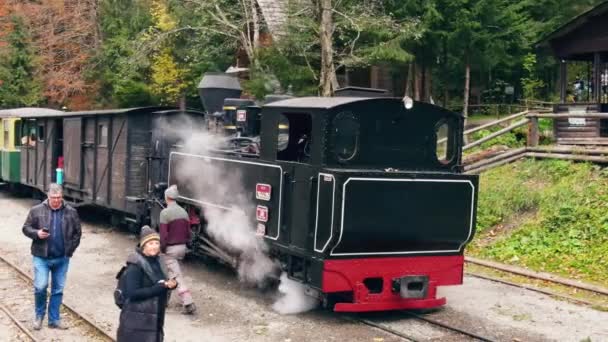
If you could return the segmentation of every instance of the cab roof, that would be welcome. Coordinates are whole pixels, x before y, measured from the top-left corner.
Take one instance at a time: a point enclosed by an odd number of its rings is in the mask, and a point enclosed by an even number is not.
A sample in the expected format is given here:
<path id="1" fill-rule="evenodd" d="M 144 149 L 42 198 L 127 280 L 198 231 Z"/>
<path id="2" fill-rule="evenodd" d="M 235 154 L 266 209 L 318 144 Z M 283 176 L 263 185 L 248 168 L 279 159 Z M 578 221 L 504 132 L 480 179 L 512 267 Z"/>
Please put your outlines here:
<path id="1" fill-rule="evenodd" d="M 403 98 L 377 97 L 298 97 L 269 103 L 264 105 L 263 107 L 277 109 L 281 108 L 296 109 L 314 109 L 327 110 L 346 105 L 357 103 L 357 104 L 370 103 L 375 103 L 380 106 L 385 105 L 392 105 L 403 102 Z M 415 101 L 413 109 L 423 109 L 444 112 L 453 116 L 462 117 L 462 114 L 450 111 L 444 108 L 430 103 Z"/>

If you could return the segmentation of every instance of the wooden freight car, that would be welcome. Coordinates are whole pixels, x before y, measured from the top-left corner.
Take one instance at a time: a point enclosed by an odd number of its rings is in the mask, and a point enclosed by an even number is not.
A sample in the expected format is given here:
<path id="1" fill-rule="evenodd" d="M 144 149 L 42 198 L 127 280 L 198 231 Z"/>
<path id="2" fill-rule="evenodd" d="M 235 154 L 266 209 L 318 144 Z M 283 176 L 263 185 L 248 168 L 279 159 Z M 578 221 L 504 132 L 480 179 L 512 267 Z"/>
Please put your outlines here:
<path id="1" fill-rule="evenodd" d="M 48 113 L 44 115 L 29 113 L 20 116 L 22 121 L 20 137 L 29 137 L 30 142 L 22 146 L 20 178 L 21 183 L 43 192 L 47 190 L 50 183 L 57 181 L 56 168 L 63 168 L 63 180 L 64 196 L 76 206 L 87 205 L 95 205 L 110 209 L 113 213 L 114 223 L 119 223 L 117 219 L 130 223 L 134 227 L 139 227 L 148 218 L 148 213 L 146 200 L 151 189 L 148 181 L 149 165 L 152 159 L 153 121 L 159 117 L 180 114 L 175 108 L 159 107 L 144 107 L 138 108 Z M 188 115 L 203 116 L 198 112 L 187 112 Z"/>

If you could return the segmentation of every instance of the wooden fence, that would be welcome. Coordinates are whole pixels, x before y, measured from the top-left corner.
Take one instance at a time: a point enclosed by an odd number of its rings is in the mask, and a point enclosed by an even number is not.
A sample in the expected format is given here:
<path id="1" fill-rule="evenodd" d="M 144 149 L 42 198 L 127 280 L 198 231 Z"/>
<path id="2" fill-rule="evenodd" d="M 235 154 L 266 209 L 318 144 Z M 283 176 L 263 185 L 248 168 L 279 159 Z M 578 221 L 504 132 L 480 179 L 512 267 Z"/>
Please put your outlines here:
<path id="1" fill-rule="evenodd" d="M 490 155 L 486 158 L 469 163 L 465 163 L 464 167 L 465 173 L 478 173 L 488 169 L 508 163 L 524 157 L 561 159 L 566 160 L 585 161 L 597 163 L 608 163 L 608 147 L 597 148 L 597 145 L 608 145 L 608 138 L 586 138 L 579 140 L 578 146 L 566 145 L 559 145 L 539 146 L 540 133 L 539 128 L 539 119 L 566 120 L 573 118 L 582 119 L 608 119 L 608 113 L 553 114 L 546 111 L 530 111 L 526 110 L 496 121 L 465 131 L 465 135 L 509 121 L 523 117 L 524 118 L 487 136 L 465 145 L 462 150 L 469 149 L 508 133 L 521 126 L 528 125 L 526 147 L 512 149 L 496 155 Z M 554 123 L 553 128 L 554 137 L 559 137 L 560 126 Z M 568 141 L 572 141 L 571 137 Z"/>

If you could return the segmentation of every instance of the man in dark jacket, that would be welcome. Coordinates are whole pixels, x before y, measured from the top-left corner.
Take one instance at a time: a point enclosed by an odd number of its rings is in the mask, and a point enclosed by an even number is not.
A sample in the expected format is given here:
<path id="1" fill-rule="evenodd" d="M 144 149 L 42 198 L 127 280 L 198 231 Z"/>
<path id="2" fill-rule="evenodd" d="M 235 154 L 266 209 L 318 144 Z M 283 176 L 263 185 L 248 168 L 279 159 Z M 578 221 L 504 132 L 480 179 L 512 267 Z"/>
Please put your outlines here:
<path id="1" fill-rule="evenodd" d="M 81 236 L 81 225 L 77 211 L 63 201 L 61 186 L 53 183 L 49 185 L 48 198 L 42 203 L 33 207 L 30 211 L 22 229 L 23 233 L 28 237 L 32 239 L 31 252 L 33 256 L 34 272 L 35 307 L 35 317 L 33 326 L 35 330 L 40 330 L 47 306 L 47 290 L 50 271 L 52 280 L 51 295 L 48 307 L 48 324 L 50 328 L 67 329 L 66 325 L 61 322 L 60 313 L 64 287 L 70 259 L 79 245 Z"/>
<path id="2" fill-rule="evenodd" d="M 196 309 L 191 293 L 184 279 L 180 265 L 180 261 L 185 257 L 187 249 L 186 244 L 190 241 L 191 235 L 189 216 L 185 210 L 177 204 L 176 200 L 179 196 L 178 190 L 176 185 L 171 185 L 165 192 L 165 199 L 168 206 L 160 212 L 160 232 L 161 250 L 164 255 L 170 278 L 176 278 L 178 285 L 177 292 L 184 309 L 181 313 L 188 314 L 194 314 Z"/>
<path id="3" fill-rule="evenodd" d="M 122 276 L 124 280 L 123 294 L 125 302 L 121 309 L 120 320 L 117 335 L 117 342 L 129 342 L 133 341 L 144 342 L 162 342 L 164 338 L 163 330 L 167 295 L 167 291 L 174 289 L 177 285 L 176 279 L 166 279 L 166 272 L 163 268 L 163 261 L 159 259 L 160 247 L 160 235 L 147 226 L 143 226 L 141 230 L 139 248 L 127 258 L 127 269 Z"/>

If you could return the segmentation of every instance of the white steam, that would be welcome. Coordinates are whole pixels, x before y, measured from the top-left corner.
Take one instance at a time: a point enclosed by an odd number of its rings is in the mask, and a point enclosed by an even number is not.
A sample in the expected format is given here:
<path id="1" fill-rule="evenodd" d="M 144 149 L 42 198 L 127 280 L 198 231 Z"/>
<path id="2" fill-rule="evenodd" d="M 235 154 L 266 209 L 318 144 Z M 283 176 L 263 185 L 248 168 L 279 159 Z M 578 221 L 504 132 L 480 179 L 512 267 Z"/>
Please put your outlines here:
<path id="1" fill-rule="evenodd" d="M 239 256 L 237 269 L 239 280 L 247 284 L 262 286 L 269 278 L 276 277 L 279 269 L 279 264 L 267 256 L 267 246 L 262 238 L 256 235 L 256 224 L 247 213 L 255 212 L 253 189 L 244 189 L 240 168 L 230 168 L 232 164 L 202 159 L 191 159 L 196 161 L 180 164 L 180 168 L 174 171 L 181 184 L 188 184 L 189 189 L 199 201 L 208 202 L 213 198 L 213 205 L 205 205 L 203 209 L 207 224 L 206 231 L 215 243 L 230 254 Z M 202 122 L 197 122 L 185 116 L 170 119 L 160 119 L 157 123 L 157 128 L 161 129 L 164 135 L 182 145 L 184 152 L 197 155 L 209 155 L 223 146 L 222 137 L 208 132 Z M 319 304 L 318 300 L 305 294 L 305 286 L 290 279 L 283 273 L 280 278 L 279 291 L 281 295 L 272 308 L 281 314 L 292 314 L 311 310 Z"/>
<path id="2" fill-rule="evenodd" d="M 255 224 L 246 213 L 255 212 L 255 205 L 252 201 L 252 189 L 248 190 L 244 188 L 239 168 L 231 169 L 229 164 L 223 164 L 213 161 L 206 162 L 193 158 L 191 163 L 180 163 L 178 170 L 172 169 L 181 184 L 188 184 L 189 190 L 201 202 L 213 202 L 204 206 L 203 211 L 207 224 L 206 230 L 209 236 L 224 250 L 238 257 L 238 270 L 239 279 L 244 283 L 262 286 L 267 277 L 277 273 L 278 265 L 266 255 L 267 247 L 262 237 L 256 236 Z M 185 153 L 200 155 L 211 155 L 212 151 L 220 149 L 223 143 L 221 136 L 209 133 L 205 128 L 202 121 L 197 122 L 186 116 L 180 116 L 176 118 L 158 120 L 156 126 L 168 138 L 177 142 Z"/>
<path id="3" fill-rule="evenodd" d="M 318 306 L 319 301 L 313 297 L 309 296 L 305 293 L 305 286 L 296 281 L 289 279 L 285 273 L 282 273 L 280 279 L 279 291 L 282 295 L 273 305 L 274 310 L 282 314 L 295 314 L 311 310 Z"/>

